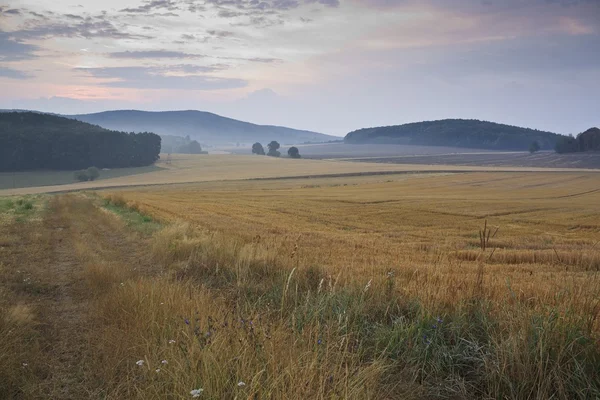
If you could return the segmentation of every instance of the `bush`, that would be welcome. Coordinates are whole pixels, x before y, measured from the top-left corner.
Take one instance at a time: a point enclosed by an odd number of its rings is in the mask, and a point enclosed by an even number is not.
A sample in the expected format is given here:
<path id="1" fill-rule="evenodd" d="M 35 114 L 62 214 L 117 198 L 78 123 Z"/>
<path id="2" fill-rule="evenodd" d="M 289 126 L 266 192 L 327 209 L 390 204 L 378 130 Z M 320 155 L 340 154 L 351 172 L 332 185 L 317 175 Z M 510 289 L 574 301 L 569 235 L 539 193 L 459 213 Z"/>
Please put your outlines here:
<path id="1" fill-rule="evenodd" d="M 90 167 L 86 170 L 87 174 L 89 180 L 92 181 L 96 180 L 99 176 L 100 174 L 98 168 L 91 166 L 93 167 Z"/>
<path id="2" fill-rule="evenodd" d="M 74 177 L 77 181 L 82 182 L 87 181 L 89 180 L 89 176 L 87 170 L 79 170 L 74 172 Z"/>
<path id="3" fill-rule="evenodd" d="M 529 148 L 529 152 L 532 154 L 540 150 L 540 146 L 538 142 L 537 141 L 534 141 L 530 144 Z"/>

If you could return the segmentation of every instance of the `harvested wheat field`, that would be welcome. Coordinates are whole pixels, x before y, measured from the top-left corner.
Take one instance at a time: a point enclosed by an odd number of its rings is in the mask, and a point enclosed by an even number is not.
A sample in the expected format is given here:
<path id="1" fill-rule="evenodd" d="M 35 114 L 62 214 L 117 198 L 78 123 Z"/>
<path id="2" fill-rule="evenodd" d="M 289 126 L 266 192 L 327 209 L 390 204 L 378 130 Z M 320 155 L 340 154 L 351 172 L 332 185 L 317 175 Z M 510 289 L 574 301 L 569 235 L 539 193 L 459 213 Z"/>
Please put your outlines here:
<path id="1" fill-rule="evenodd" d="M 595 399 L 600 395 L 600 174 L 583 171 L 562 172 L 479 172 L 224 181 L 102 191 L 97 194 L 46 195 L 1 200 L 0 329 L 0 397 L 32 398 L 257 399 Z"/>
<path id="2" fill-rule="evenodd" d="M 24 174 L 31 177 L 13 178 L 12 174 L 6 173 L 0 177 L 5 181 L 16 179 L 16 189 L 0 189 L 0 196 L 20 195 L 87 190 L 104 188 L 135 187 L 189 183 L 266 179 L 295 178 L 304 177 L 308 178 L 334 176 L 340 177 L 349 176 L 399 174 L 419 172 L 510 171 L 569 171 L 570 169 L 561 168 L 551 169 L 507 166 L 501 167 L 443 165 L 393 164 L 328 160 L 318 160 L 263 157 L 247 155 L 174 155 L 170 157 L 163 154 L 161 159 L 154 168 L 131 168 L 121 172 L 117 169 L 109 171 L 101 171 L 99 180 L 58 185 L 34 186 L 28 183 L 32 176 L 40 175 L 39 172 Z M 117 176 L 112 179 L 106 176 Z M 595 171 L 579 169 L 581 171 Z M 125 172 L 125 176 L 118 175 Z M 19 179 L 24 181 L 19 184 Z"/>

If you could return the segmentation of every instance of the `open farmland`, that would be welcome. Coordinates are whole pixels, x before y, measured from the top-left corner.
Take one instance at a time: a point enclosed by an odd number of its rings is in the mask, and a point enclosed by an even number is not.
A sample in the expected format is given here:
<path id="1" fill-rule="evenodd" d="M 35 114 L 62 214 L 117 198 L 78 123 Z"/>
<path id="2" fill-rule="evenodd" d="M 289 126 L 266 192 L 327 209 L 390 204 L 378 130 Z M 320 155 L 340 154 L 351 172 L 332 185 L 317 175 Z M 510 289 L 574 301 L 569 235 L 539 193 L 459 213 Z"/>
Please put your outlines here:
<path id="1" fill-rule="evenodd" d="M 4 190 L 0 189 L 0 196 L 76 191 L 94 189 L 191 183 L 291 178 L 338 177 L 348 176 L 398 174 L 421 172 L 433 173 L 438 172 L 493 171 L 559 171 L 565 169 L 557 168 L 539 168 L 446 165 L 401 164 L 374 162 L 364 162 L 358 163 L 349 161 L 279 158 L 245 155 L 172 155 L 170 162 L 165 154 L 155 167 L 106 170 L 101 172 L 101 179 L 95 181 L 56 185 L 52 185 L 49 180 L 45 180 L 43 173 L 35 177 L 35 181 L 44 186 L 32 186 L 32 173 L 23 173 L 22 185 L 18 185 L 13 189 L 9 189 L 13 183 L 14 175 L 9 173 L 0 176 L 0 183 L 4 182 Z M 70 178 L 73 173 L 49 172 L 48 175 Z M 119 176 L 122 170 L 126 176 Z"/>
<path id="2" fill-rule="evenodd" d="M 0 345 L 0 393 L 23 398 L 176 398 L 270 398 L 274 399 L 337 398 L 454 398 L 533 398 L 588 399 L 600 396 L 600 175 L 595 172 L 571 171 L 567 172 L 481 172 L 378 175 L 212 182 L 104 190 L 96 195 L 72 194 L 1 199 L 0 332 L 5 339 Z M 483 243 L 479 232 L 486 228 Z"/>

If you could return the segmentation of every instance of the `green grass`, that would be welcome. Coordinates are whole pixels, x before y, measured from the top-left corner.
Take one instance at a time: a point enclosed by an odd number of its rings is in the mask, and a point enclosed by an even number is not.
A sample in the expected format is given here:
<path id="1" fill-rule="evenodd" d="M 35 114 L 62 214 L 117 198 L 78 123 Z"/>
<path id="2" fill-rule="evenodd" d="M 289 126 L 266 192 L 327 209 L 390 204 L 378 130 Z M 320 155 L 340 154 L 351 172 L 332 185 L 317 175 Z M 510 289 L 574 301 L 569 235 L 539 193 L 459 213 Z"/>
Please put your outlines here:
<path id="1" fill-rule="evenodd" d="M 102 200 L 103 202 L 102 206 L 106 209 L 116 214 L 126 222 L 127 226 L 143 234 L 149 235 L 155 232 L 161 228 L 161 224 L 152 219 L 149 215 L 144 214 L 135 208 L 129 206 L 124 202 L 120 202 L 118 197 L 110 197 Z"/>
<path id="2" fill-rule="evenodd" d="M 0 172 L 0 190 L 5 189 L 44 186 L 69 184 L 77 182 L 72 171 L 27 171 L 23 172 Z M 106 170 L 101 170 L 100 175 L 97 180 L 115 178 L 123 176 L 133 175 L 147 173 L 164 169 L 152 164 L 151 166 L 132 168 L 122 168 Z"/>
<path id="3" fill-rule="evenodd" d="M 43 196 L 23 196 L 25 197 L 13 198 L 4 198 L 0 199 L 0 216 L 11 218 L 18 222 L 23 222 L 35 216 L 43 207 Z"/>

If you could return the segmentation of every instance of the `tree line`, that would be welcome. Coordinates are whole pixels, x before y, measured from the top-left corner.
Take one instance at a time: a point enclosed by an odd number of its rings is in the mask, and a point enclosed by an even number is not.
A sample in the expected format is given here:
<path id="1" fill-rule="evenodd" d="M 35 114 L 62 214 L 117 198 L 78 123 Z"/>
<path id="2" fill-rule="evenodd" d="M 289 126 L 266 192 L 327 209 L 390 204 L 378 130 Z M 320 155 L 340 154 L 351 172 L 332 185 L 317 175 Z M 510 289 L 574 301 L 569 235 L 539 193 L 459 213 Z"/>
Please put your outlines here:
<path id="1" fill-rule="evenodd" d="M 578 137 L 568 136 L 561 136 L 556 143 L 555 150 L 558 153 L 582 152 L 589 151 L 600 151 L 600 128 L 591 128 L 586 131 L 576 136 Z"/>
<path id="2" fill-rule="evenodd" d="M 280 157 L 281 153 L 279 152 L 280 144 L 276 141 L 272 141 L 267 145 L 268 151 L 266 154 L 264 148 L 261 143 L 257 142 L 253 144 L 252 149 L 253 154 L 261 155 L 265 155 L 275 157 Z M 288 156 L 292 158 L 301 158 L 299 151 L 297 147 L 292 146 L 288 150 Z"/>
<path id="3" fill-rule="evenodd" d="M 127 133 L 109 130 L 79 121 L 52 115 L 30 112 L 8 112 L 0 114 L 0 171 L 16 171 L 41 169 L 62 170 L 72 170 L 85 169 L 93 166 L 99 168 L 112 168 L 135 167 L 151 165 L 158 160 L 161 146 L 161 137 L 153 133 Z"/>

